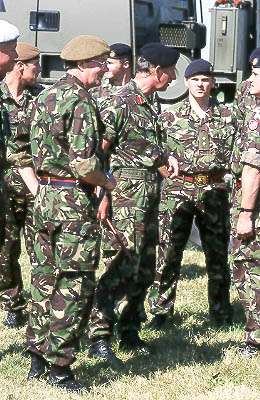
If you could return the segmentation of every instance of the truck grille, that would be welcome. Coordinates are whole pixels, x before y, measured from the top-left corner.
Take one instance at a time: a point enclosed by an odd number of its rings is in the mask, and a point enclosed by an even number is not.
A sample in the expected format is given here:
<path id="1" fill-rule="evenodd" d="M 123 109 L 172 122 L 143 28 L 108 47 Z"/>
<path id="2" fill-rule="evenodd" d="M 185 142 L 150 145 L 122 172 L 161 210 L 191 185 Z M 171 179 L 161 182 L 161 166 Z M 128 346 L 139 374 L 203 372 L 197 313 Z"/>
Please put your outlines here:
<path id="1" fill-rule="evenodd" d="M 181 47 L 186 48 L 188 40 L 187 35 L 188 31 L 186 27 L 187 26 L 160 26 L 159 31 L 159 39 L 161 43 L 168 46 Z"/>

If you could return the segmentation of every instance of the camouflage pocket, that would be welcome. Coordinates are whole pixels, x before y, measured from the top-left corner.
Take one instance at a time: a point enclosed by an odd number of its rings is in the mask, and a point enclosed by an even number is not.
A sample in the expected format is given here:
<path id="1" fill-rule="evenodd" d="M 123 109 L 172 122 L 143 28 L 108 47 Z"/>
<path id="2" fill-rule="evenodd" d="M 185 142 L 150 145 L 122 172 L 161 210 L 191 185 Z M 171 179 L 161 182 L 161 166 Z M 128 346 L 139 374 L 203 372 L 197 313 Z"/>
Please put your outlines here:
<path id="1" fill-rule="evenodd" d="M 69 271 L 67 270 L 75 271 L 73 270 L 84 271 L 91 271 L 98 268 L 100 245 L 100 233 L 98 224 L 94 222 L 71 221 L 63 223 L 62 226 L 61 232 L 58 236 L 58 239 L 56 243 L 56 249 L 55 256 L 56 264 L 59 269 Z"/>

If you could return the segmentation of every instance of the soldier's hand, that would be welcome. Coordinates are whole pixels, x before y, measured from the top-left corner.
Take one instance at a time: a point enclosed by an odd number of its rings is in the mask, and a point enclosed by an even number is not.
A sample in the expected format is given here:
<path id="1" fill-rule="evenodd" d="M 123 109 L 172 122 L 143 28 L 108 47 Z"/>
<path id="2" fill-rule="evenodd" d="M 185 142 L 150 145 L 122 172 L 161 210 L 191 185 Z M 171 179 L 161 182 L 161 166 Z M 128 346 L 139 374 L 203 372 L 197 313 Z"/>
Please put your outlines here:
<path id="1" fill-rule="evenodd" d="M 177 160 L 177 159 L 172 156 L 169 156 L 168 159 L 169 169 L 168 167 L 169 177 L 172 179 L 177 176 L 179 175 L 179 164 Z"/>
<path id="2" fill-rule="evenodd" d="M 97 214 L 97 218 L 102 220 L 103 222 L 108 216 L 109 218 L 109 214 L 110 204 L 108 196 L 105 195 L 102 200 L 99 206 L 99 208 Z"/>
<path id="3" fill-rule="evenodd" d="M 246 240 L 250 238 L 254 235 L 254 225 L 252 219 L 251 220 L 252 213 L 248 212 L 241 212 L 238 219 L 237 228 L 237 238 L 241 240 Z"/>

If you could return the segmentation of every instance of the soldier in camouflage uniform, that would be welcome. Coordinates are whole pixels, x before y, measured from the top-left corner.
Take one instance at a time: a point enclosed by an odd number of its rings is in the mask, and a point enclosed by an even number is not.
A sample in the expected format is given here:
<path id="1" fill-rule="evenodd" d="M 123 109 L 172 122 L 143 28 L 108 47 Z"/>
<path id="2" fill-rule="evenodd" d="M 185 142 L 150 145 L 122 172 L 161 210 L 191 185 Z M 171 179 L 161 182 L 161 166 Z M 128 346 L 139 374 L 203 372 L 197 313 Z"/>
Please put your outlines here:
<path id="1" fill-rule="evenodd" d="M 233 110 L 236 120 L 237 130 L 240 131 L 243 126 L 245 115 L 247 112 L 251 110 L 251 104 L 252 102 L 254 104 L 260 100 L 256 97 L 250 94 L 250 89 L 251 83 L 247 80 L 245 80 L 238 85 L 235 96 L 233 104 Z M 255 57 L 255 53 L 258 51 L 258 47 L 251 52 L 251 53 L 249 57 L 249 64 L 251 65 Z"/>
<path id="2" fill-rule="evenodd" d="M 0 76 L 2 77 L 8 72 L 12 70 L 14 64 L 14 60 L 17 56 L 16 47 L 17 43 L 17 39 L 19 36 L 19 32 L 17 28 L 13 25 L 3 20 L 0 20 Z M 7 140 L 9 136 L 9 131 L 7 131 L 7 115 L 4 108 L 2 100 L 2 93 L 0 90 L 0 109 L 1 113 L 0 136 L 0 201 L 1 205 L 0 210 L 0 246 L 2 246 L 4 242 L 4 231 L 6 211 L 6 205 L 7 207 L 6 198 L 7 200 L 6 192 L 6 188 L 3 177 L 4 167 L 5 169 L 7 164 L 6 159 L 6 148 Z"/>
<path id="3" fill-rule="evenodd" d="M 102 105 L 103 101 L 107 99 L 110 96 L 116 93 L 118 90 L 129 82 L 131 78 L 131 73 L 132 51 L 131 47 L 125 44 L 121 43 L 115 43 L 110 46 L 110 53 L 108 59 L 108 67 L 109 71 L 105 75 L 105 76 L 102 80 L 101 85 L 90 90 L 91 95 L 95 98 L 97 102 L 99 107 Z M 157 91 L 150 96 L 148 100 L 151 105 L 156 108 L 158 113 L 162 112 L 161 111 L 160 104 L 160 100 Z"/>
<path id="4" fill-rule="evenodd" d="M 112 221 L 116 227 L 123 242 L 131 254 L 130 259 L 115 239 L 112 233 L 107 229 L 103 232 L 104 254 L 106 261 L 106 271 L 100 278 L 96 292 L 96 306 L 91 314 L 90 335 L 92 342 L 89 353 L 90 357 L 97 356 L 107 359 L 114 358 L 110 345 L 115 319 L 114 309 L 116 302 L 126 296 L 127 303 L 121 313 L 118 325 L 118 331 L 121 337 L 120 348 L 124 350 L 138 350 L 145 354 L 150 352 L 149 347 L 140 338 L 138 334 L 142 323 L 146 318 L 144 310 L 144 302 L 147 289 L 153 281 L 155 265 L 155 248 L 157 236 L 157 215 L 159 180 L 158 168 L 167 172 L 163 164 L 165 160 L 160 143 L 160 135 L 156 110 L 149 102 L 150 96 L 157 90 L 165 90 L 170 82 L 175 79 L 175 67 L 179 54 L 174 50 L 158 43 L 144 45 L 141 51 L 141 56 L 138 61 L 136 77 L 101 105 L 101 116 L 106 128 L 103 143 L 103 148 L 109 155 L 110 168 L 114 168 L 114 175 L 117 180 L 117 188 L 112 195 Z M 107 196 L 105 196 L 99 211 L 99 215 L 103 220 L 106 216 Z"/>
<path id="5" fill-rule="evenodd" d="M 0 210 L 0 251 L 1 251 L 5 242 L 5 234 L 6 216 L 8 205 L 7 189 L 4 180 L 4 170 L 7 166 L 6 151 L 7 142 L 10 137 L 10 132 L 8 124 L 7 112 L 4 107 L 3 100 L 3 94 L 0 89 L 0 109 L 1 113 L 0 140 L 0 201 L 1 205 Z M 4 20 L 0 20 L 0 74 L 2 77 L 8 72 L 12 70 L 14 64 L 14 60 L 17 56 L 16 47 L 17 43 L 17 39 L 19 36 L 19 32 L 17 28 Z M 0 270 L 2 275 L 2 264 Z"/>
<path id="6" fill-rule="evenodd" d="M 95 283 L 95 270 L 98 266 L 100 241 L 99 226 L 96 219 L 97 209 L 97 201 L 94 192 L 95 185 L 99 185 L 110 191 L 115 187 L 114 178 L 107 179 L 102 166 L 101 127 L 95 101 L 90 96 L 87 89 L 99 85 L 104 74 L 107 70 L 106 61 L 109 47 L 106 42 L 93 36 L 83 35 L 71 40 L 63 50 L 60 57 L 65 61 L 67 73 L 52 87 L 43 91 L 33 104 L 27 118 L 18 125 L 17 141 L 31 132 L 31 145 L 33 161 L 36 173 L 39 178 L 39 186 L 34 205 L 35 241 L 31 283 L 32 306 L 26 334 L 28 348 L 31 355 L 31 368 L 27 379 L 38 378 L 50 367 L 49 382 L 70 390 L 79 390 L 82 386 L 75 379 L 70 367 L 75 358 L 78 340 L 85 328 L 92 306 Z M 22 145 L 19 150 L 23 152 Z"/>
<path id="7" fill-rule="evenodd" d="M 110 51 L 108 59 L 108 71 L 105 76 L 102 80 L 101 85 L 90 90 L 91 95 L 95 98 L 99 107 L 105 99 L 113 94 L 119 89 L 130 81 L 131 77 L 131 65 L 132 51 L 131 47 L 126 44 L 120 43 L 115 43 L 110 46 Z"/>
<path id="8" fill-rule="evenodd" d="M 21 268 L 18 261 L 21 253 L 21 230 L 24 229 L 25 244 L 32 263 L 33 247 L 33 235 L 34 237 L 32 218 L 33 201 L 34 201 L 33 195 L 27 187 L 18 170 L 14 165 L 16 158 L 16 153 L 12 162 L 11 142 L 16 130 L 19 118 L 27 109 L 30 101 L 39 94 L 43 87 L 36 84 L 36 79 L 41 70 L 39 62 L 39 57 L 40 51 L 32 45 L 22 42 L 18 42 L 16 49 L 18 57 L 12 71 L 8 73 L 5 80 L 1 82 L 0 88 L 2 91 L 2 99 L 4 106 L 8 113 L 9 127 L 11 134 L 7 151 L 9 168 L 5 171 L 5 181 L 8 189 L 9 207 L 6 215 L 5 234 L 5 244 L 0 253 L 1 275 L 1 282 L 0 286 L 1 294 L 1 298 L 4 303 L 4 309 L 9 312 L 3 325 L 11 328 L 18 327 L 22 322 L 22 310 L 26 307 L 26 302 L 23 293 L 23 285 L 21 273 Z M 28 165 L 26 172 L 23 168 L 22 174 L 27 173 L 32 165 Z"/>
<path id="9" fill-rule="evenodd" d="M 232 172 L 234 176 L 232 232 L 233 239 L 232 244 L 233 277 L 242 304 L 247 318 L 245 330 L 245 347 L 241 350 L 241 354 L 246 357 L 252 357 L 259 354 L 260 346 L 260 273 L 259 259 L 260 249 L 260 216 L 259 212 L 260 196 L 259 190 L 260 184 L 260 159 L 259 155 L 260 147 L 260 105 L 259 101 L 260 95 L 260 47 L 254 51 L 254 57 L 251 61 L 252 65 L 252 74 L 248 80 L 250 84 L 250 98 L 247 102 L 244 98 L 238 105 L 239 109 L 245 110 L 244 115 L 243 126 L 239 130 L 236 139 L 232 159 Z"/>
<path id="10" fill-rule="evenodd" d="M 229 323 L 232 317 L 232 310 L 229 298 L 230 276 L 227 262 L 229 237 L 229 214 L 228 191 L 223 179 L 224 174 L 230 169 L 229 161 L 234 137 L 234 129 L 232 125 L 231 111 L 215 102 L 210 97 L 210 91 L 214 86 L 215 81 L 212 75 L 212 67 L 210 63 L 201 59 L 192 62 L 185 71 L 185 83 L 189 90 L 189 98 L 169 108 L 161 114 L 160 119 L 163 129 L 165 151 L 174 155 L 180 164 L 180 174 L 174 180 L 166 179 L 163 186 L 159 211 L 159 249 L 155 280 L 150 290 L 149 298 L 150 310 L 154 317 L 150 324 L 150 329 L 160 329 L 167 319 L 174 312 L 174 305 L 184 249 L 189 238 L 194 218 L 199 230 L 201 240 L 206 259 L 206 266 L 208 277 L 208 296 L 210 317 L 218 324 Z"/>

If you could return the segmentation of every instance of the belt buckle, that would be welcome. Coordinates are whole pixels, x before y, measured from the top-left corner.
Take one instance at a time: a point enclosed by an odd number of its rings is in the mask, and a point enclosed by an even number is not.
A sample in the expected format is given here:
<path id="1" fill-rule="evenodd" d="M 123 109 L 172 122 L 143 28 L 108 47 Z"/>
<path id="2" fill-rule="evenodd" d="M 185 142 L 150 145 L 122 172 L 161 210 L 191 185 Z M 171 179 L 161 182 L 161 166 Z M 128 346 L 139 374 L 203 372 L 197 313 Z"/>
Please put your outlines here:
<path id="1" fill-rule="evenodd" d="M 207 176 L 205 175 L 195 175 L 194 178 L 194 184 L 199 187 L 201 187 L 206 186 L 208 182 L 207 181 Z"/>

